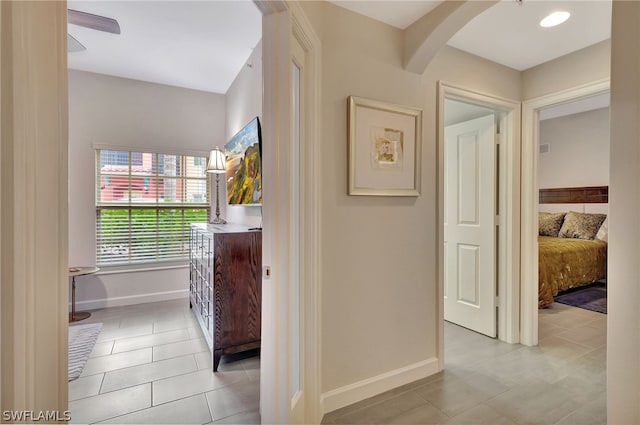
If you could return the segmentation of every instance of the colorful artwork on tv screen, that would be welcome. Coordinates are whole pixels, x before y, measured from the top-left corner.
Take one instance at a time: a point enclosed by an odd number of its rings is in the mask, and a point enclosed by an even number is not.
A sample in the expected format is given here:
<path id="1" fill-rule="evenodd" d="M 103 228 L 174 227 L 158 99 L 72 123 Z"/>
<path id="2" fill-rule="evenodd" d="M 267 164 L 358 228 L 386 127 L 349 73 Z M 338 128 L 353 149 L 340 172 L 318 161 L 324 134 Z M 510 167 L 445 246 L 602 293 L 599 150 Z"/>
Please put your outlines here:
<path id="1" fill-rule="evenodd" d="M 225 146 L 225 152 L 227 164 L 226 176 L 227 180 L 227 197 L 229 205 L 257 205 L 262 204 L 261 159 L 261 131 L 259 119 L 256 117 L 233 137 Z"/>

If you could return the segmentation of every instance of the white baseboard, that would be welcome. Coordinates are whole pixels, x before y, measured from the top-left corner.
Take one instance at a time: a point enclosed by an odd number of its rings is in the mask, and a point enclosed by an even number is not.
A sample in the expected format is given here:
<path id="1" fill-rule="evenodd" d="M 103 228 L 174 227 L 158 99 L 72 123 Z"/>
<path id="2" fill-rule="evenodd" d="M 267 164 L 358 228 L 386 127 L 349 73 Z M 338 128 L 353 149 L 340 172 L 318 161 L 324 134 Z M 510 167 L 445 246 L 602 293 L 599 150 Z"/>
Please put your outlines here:
<path id="1" fill-rule="evenodd" d="M 438 364 L 438 359 L 434 357 L 420 362 L 397 369 L 342 387 L 326 392 L 321 395 L 321 407 L 323 414 L 333 411 L 368 398 L 392 389 L 415 381 L 433 375 L 439 371 Z"/>
<path id="2" fill-rule="evenodd" d="M 81 301 L 76 302 L 76 311 L 85 310 L 90 310 L 102 308 L 130 305 L 170 300 L 184 298 L 186 303 L 188 296 L 188 289 L 180 290 L 152 293 L 110 298 Z M 69 302 L 69 309 L 71 309 L 71 305 Z"/>

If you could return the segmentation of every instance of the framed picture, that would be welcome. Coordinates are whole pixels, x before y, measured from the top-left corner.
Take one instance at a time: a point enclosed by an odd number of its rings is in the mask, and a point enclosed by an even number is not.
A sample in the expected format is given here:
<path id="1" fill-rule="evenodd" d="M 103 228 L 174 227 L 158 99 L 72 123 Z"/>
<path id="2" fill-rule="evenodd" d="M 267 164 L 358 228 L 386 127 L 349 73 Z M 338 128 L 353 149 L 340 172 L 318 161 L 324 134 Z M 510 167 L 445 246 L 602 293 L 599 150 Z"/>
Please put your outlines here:
<path id="1" fill-rule="evenodd" d="M 348 195 L 391 196 L 420 196 L 420 173 L 422 118 L 422 109 L 391 104 L 379 101 L 350 96 L 348 96 L 348 107 L 349 181 Z"/>

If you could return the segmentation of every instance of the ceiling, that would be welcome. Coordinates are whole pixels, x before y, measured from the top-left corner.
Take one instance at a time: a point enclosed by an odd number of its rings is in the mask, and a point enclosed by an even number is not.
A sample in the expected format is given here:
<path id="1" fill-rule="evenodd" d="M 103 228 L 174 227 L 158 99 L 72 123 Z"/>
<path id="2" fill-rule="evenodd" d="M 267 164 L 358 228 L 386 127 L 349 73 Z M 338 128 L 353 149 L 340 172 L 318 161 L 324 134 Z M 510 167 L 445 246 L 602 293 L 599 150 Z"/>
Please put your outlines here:
<path id="1" fill-rule="evenodd" d="M 230 1 L 68 1 L 68 8 L 116 19 L 120 23 L 121 34 L 117 35 L 72 25 L 68 25 L 68 32 L 88 49 L 83 52 L 68 53 L 68 68 L 217 93 L 225 93 L 261 38 L 263 17 L 251 0 L 235 0 Z"/>
<path id="2" fill-rule="evenodd" d="M 225 93 L 261 38 L 261 14 L 251 0 L 175 1 L 96 1 L 71 0 L 69 8 L 113 18 L 119 22 L 122 34 L 116 35 L 72 25 L 68 29 L 69 33 L 87 47 L 86 51 L 68 54 L 69 68 L 218 93 Z M 523 70 L 609 38 L 610 30 L 611 0 L 574 1 L 524 0 L 522 6 L 515 0 L 503 0 L 474 19 L 453 37 L 448 44 L 457 48 L 518 70 Z M 442 1 L 364 0 L 332 0 L 337 5 L 403 29 L 439 5 Z M 549 12 L 563 8 L 572 12 L 572 19 L 557 27 L 543 30 L 537 22 Z"/>
<path id="3" fill-rule="evenodd" d="M 514 0 L 503 0 L 475 18 L 456 34 L 447 44 L 462 50 L 521 71 L 607 39 L 610 37 L 611 0 L 562 1 L 546 0 L 523 0 L 521 4 Z M 439 5 L 442 1 L 401 1 L 331 0 L 331 2 L 358 13 L 403 29 L 410 25 L 430 10 Z M 538 25 L 539 21 L 550 13 L 558 10 L 566 10 L 572 13 L 571 18 L 564 24 L 551 28 L 543 28 Z"/>

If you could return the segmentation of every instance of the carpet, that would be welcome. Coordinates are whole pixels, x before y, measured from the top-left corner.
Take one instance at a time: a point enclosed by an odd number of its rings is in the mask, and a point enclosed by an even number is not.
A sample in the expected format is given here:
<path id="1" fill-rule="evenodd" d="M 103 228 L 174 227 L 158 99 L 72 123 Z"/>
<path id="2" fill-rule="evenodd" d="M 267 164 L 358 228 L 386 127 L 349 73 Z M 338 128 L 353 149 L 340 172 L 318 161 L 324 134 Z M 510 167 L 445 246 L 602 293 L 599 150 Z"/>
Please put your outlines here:
<path id="1" fill-rule="evenodd" d="M 561 303 L 601 313 L 607 314 L 607 296 L 606 287 L 602 284 L 595 284 L 597 285 L 574 290 L 570 292 L 560 295 L 554 298 L 555 301 Z"/>
<path id="2" fill-rule="evenodd" d="M 68 343 L 69 347 L 68 362 L 68 382 L 77 379 L 80 375 L 93 349 L 102 327 L 102 323 L 90 323 L 92 324 L 74 325 L 69 326 L 69 332 Z"/>

